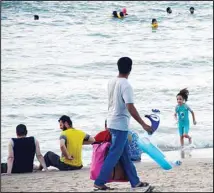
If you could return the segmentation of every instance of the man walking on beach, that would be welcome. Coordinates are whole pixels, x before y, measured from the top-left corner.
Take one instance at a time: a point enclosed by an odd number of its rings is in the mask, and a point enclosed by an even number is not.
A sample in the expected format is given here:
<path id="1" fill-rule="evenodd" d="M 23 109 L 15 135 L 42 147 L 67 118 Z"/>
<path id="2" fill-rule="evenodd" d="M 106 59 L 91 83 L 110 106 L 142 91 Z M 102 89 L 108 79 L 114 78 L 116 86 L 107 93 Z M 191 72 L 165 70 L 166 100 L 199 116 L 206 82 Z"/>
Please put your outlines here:
<path id="1" fill-rule="evenodd" d="M 120 160 L 125 170 L 127 176 L 133 188 L 142 187 L 146 187 L 150 185 L 146 182 L 141 182 L 137 175 L 136 169 L 134 165 L 131 160 L 129 153 L 128 144 L 128 130 L 130 118 L 130 114 L 142 127 L 142 128 L 148 132 L 152 131 L 150 126 L 145 123 L 141 118 L 136 109 L 134 105 L 133 94 L 132 87 L 127 80 L 131 71 L 132 67 L 132 60 L 127 57 L 123 57 L 118 60 L 117 66 L 118 64 L 119 75 L 113 80 L 109 81 L 108 88 L 108 110 L 107 127 L 110 131 L 112 140 L 110 149 L 102 167 L 100 173 L 98 177 L 94 183 L 94 187 L 101 190 L 111 189 L 105 185 L 110 178 L 113 169 L 118 162 Z"/>

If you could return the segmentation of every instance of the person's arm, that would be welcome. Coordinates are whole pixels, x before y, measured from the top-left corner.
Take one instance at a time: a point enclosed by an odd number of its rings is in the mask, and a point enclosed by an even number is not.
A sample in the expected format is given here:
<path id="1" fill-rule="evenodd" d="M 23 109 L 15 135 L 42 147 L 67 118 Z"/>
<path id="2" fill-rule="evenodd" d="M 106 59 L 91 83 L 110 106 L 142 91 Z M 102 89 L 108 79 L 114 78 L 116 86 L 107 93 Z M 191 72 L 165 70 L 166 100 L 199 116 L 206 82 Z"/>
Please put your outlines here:
<path id="1" fill-rule="evenodd" d="M 177 107 L 176 105 L 175 110 L 174 117 L 177 122 Z"/>
<path id="2" fill-rule="evenodd" d="M 131 115 L 143 128 L 145 130 L 148 132 L 152 132 L 152 131 L 151 127 L 144 122 L 140 116 L 137 110 L 134 105 L 133 96 L 133 91 L 131 86 L 127 86 L 124 90 L 122 94 L 123 99 L 129 112 Z"/>
<path id="3" fill-rule="evenodd" d="M 90 136 L 91 135 L 86 134 L 83 142 L 84 145 L 89 145 L 94 143 L 95 141 L 94 137 Z"/>
<path id="4" fill-rule="evenodd" d="M 73 158 L 73 157 L 71 154 L 70 156 L 68 152 L 65 143 L 66 145 L 66 137 L 64 136 L 60 136 L 60 149 L 63 155 L 66 159 L 72 160 Z"/>
<path id="5" fill-rule="evenodd" d="M 193 124 L 196 125 L 196 121 L 194 112 L 186 103 L 186 105 L 188 109 L 191 113 L 192 114 Z"/>
<path id="6" fill-rule="evenodd" d="M 177 122 L 177 113 L 174 113 L 174 117 Z"/>
<path id="7" fill-rule="evenodd" d="M 13 142 L 14 141 L 10 140 L 8 146 L 8 152 L 7 167 L 7 174 L 11 174 L 14 160 L 14 155 L 13 146 Z"/>
<path id="8" fill-rule="evenodd" d="M 128 110 L 131 115 L 144 129 L 145 130 L 148 132 L 151 132 L 152 131 L 151 127 L 144 122 L 140 116 L 138 112 L 133 103 L 129 103 L 127 104 L 126 105 L 126 106 Z"/>
<path id="9" fill-rule="evenodd" d="M 194 111 L 191 111 L 192 116 L 193 120 L 193 123 L 195 126 L 197 122 L 196 121 Z"/>
<path id="10" fill-rule="evenodd" d="M 47 169 L 45 161 L 43 155 L 41 153 L 39 144 L 38 140 L 35 139 L 36 151 L 36 156 L 41 165 L 44 169 L 46 171 L 48 171 L 48 169 Z"/>

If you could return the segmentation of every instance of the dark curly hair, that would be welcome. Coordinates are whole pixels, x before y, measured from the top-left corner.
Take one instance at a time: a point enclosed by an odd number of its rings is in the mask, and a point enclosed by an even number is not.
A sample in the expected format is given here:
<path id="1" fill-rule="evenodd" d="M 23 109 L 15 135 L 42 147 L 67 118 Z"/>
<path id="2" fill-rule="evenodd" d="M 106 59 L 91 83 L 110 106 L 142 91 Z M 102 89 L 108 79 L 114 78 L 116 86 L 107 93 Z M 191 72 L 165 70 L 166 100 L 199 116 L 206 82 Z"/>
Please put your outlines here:
<path id="1" fill-rule="evenodd" d="M 188 100 L 189 90 L 188 92 L 187 88 L 185 88 L 181 90 L 180 91 L 177 95 L 177 96 L 181 96 L 186 102 Z"/>

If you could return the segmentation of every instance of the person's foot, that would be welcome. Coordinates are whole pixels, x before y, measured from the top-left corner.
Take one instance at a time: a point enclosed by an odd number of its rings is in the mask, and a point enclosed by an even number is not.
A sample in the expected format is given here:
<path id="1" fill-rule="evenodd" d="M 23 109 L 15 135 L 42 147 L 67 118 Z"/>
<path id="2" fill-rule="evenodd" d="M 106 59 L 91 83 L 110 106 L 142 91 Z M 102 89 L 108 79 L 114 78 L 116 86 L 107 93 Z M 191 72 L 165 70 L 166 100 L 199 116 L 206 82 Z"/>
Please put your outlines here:
<path id="1" fill-rule="evenodd" d="M 196 147 L 193 143 L 189 145 L 190 150 L 191 149 L 195 149 Z"/>
<path id="2" fill-rule="evenodd" d="M 192 138 L 190 136 L 189 141 L 190 146 L 192 143 Z"/>
<path id="3" fill-rule="evenodd" d="M 144 187 L 150 186 L 149 185 L 149 183 L 145 182 L 140 182 L 133 188 Z"/>
<path id="4" fill-rule="evenodd" d="M 185 157 L 185 152 L 183 148 L 182 147 L 181 154 L 181 158 L 184 159 Z"/>
<path id="5" fill-rule="evenodd" d="M 111 188 L 105 185 L 99 186 L 98 187 L 95 183 L 94 186 L 95 189 L 96 187 L 96 190 L 113 190 L 113 188 Z"/>
<path id="6" fill-rule="evenodd" d="M 141 192 L 153 192 L 153 191 L 155 188 L 155 186 L 148 185 L 150 184 L 146 182 L 140 182 L 139 184 L 132 188 L 135 189 L 141 188 Z"/>

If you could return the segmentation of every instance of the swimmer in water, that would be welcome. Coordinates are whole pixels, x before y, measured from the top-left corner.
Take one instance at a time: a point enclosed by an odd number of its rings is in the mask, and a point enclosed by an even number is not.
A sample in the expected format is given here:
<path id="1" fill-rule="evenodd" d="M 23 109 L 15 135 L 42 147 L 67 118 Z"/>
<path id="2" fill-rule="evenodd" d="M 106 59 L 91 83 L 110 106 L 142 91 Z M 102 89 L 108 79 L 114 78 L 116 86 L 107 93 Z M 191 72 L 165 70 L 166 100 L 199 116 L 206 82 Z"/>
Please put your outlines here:
<path id="1" fill-rule="evenodd" d="M 38 15 L 34 15 L 34 20 L 39 20 L 39 16 Z"/>
<path id="2" fill-rule="evenodd" d="M 117 11 L 113 11 L 112 16 L 116 18 L 117 18 Z"/>
<path id="3" fill-rule="evenodd" d="M 190 13 L 193 14 L 194 14 L 194 7 L 190 7 Z"/>
<path id="4" fill-rule="evenodd" d="M 172 12 L 171 8 L 169 7 L 167 7 L 166 12 L 169 14 L 173 13 Z"/>
<path id="5" fill-rule="evenodd" d="M 123 8 L 122 11 L 124 15 L 124 16 L 129 15 L 127 13 L 127 9 L 125 8 Z"/>
<path id="6" fill-rule="evenodd" d="M 119 14 L 117 11 L 113 11 L 112 16 L 115 18 L 124 18 L 124 13 L 123 12 L 119 12 Z"/>
<path id="7" fill-rule="evenodd" d="M 157 28 L 158 26 L 157 20 L 156 19 L 152 19 L 152 28 Z"/>

